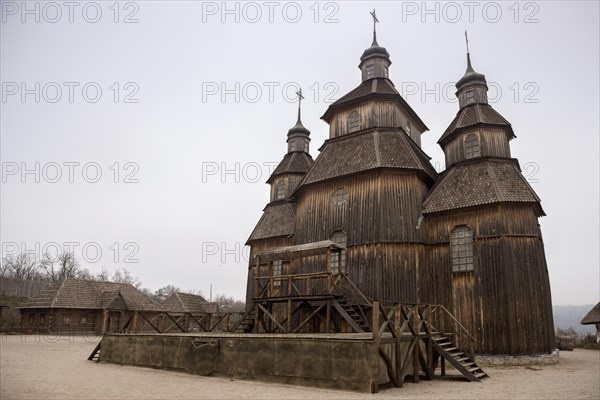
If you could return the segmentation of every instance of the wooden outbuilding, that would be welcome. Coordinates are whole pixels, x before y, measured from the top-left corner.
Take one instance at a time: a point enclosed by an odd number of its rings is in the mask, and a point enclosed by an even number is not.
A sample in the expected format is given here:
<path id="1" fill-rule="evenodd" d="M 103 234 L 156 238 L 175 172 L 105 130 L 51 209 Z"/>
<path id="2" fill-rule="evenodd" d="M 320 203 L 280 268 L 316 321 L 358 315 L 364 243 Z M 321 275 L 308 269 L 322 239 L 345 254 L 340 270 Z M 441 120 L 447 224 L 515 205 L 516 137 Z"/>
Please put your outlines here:
<path id="1" fill-rule="evenodd" d="M 600 344 L 600 301 L 588 312 L 581 322 L 582 325 L 590 325 L 594 324 L 596 328 L 596 342 Z"/>
<path id="2" fill-rule="evenodd" d="M 25 332 L 40 333 L 82 333 L 97 334 L 109 332 L 121 332 L 124 326 L 129 323 L 135 311 L 144 311 L 151 314 L 161 312 L 163 308 L 130 284 L 92 281 L 70 278 L 60 282 L 56 283 L 45 289 L 38 295 L 27 300 L 18 307 L 21 313 L 21 327 Z"/>

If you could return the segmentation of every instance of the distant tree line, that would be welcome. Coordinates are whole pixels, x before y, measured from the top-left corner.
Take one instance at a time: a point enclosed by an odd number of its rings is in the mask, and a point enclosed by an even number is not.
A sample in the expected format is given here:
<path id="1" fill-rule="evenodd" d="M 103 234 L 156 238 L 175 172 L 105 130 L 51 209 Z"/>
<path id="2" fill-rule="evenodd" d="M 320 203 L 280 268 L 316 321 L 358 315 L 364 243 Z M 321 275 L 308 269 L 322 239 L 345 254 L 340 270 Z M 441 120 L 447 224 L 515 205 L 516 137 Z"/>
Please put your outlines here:
<path id="1" fill-rule="evenodd" d="M 0 266 L 0 295 L 19 297 L 31 297 L 36 295 L 50 284 L 63 281 L 68 278 L 74 278 L 104 282 L 108 281 L 133 285 L 143 293 L 157 302 L 161 302 L 174 293 L 184 291 L 173 285 L 167 285 L 155 291 L 143 287 L 140 279 L 134 276 L 125 268 L 115 269 L 112 273 L 103 267 L 99 273 L 93 273 L 82 265 L 73 253 L 65 251 L 55 256 L 48 253 L 44 254 L 39 260 L 35 257 L 24 252 L 4 257 Z M 244 303 L 223 295 L 217 295 L 214 300 L 218 305 L 228 307 L 243 307 Z M 188 293 L 202 295 L 199 290 L 184 290 Z"/>

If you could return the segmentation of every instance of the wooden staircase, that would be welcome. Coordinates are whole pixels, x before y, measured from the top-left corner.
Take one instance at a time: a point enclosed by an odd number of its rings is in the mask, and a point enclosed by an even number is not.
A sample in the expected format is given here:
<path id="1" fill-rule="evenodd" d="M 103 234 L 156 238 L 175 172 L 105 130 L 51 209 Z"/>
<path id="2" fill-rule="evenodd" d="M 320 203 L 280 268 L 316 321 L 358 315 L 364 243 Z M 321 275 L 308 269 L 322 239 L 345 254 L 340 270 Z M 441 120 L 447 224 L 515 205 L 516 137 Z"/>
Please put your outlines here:
<path id="1" fill-rule="evenodd" d="M 237 324 L 231 332 L 238 333 L 249 333 L 253 331 L 254 327 L 256 312 L 255 307 L 252 307 L 249 312 L 245 313 L 242 318 Z"/>
<path id="2" fill-rule="evenodd" d="M 469 381 L 476 382 L 480 382 L 481 379 L 488 376 L 465 352 L 461 350 L 451 341 L 449 337 L 443 335 L 432 337 L 433 348 L 445 359 L 467 378 Z"/>
<path id="3" fill-rule="evenodd" d="M 359 328 L 363 332 L 371 332 L 371 327 L 360 305 L 356 305 L 349 303 L 346 299 L 342 298 L 338 298 L 337 302 L 344 311 Z"/>
<path id="4" fill-rule="evenodd" d="M 100 355 L 101 345 L 102 341 L 100 341 L 95 348 L 88 358 L 88 360 L 96 362 L 99 362 L 100 360 Z"/>

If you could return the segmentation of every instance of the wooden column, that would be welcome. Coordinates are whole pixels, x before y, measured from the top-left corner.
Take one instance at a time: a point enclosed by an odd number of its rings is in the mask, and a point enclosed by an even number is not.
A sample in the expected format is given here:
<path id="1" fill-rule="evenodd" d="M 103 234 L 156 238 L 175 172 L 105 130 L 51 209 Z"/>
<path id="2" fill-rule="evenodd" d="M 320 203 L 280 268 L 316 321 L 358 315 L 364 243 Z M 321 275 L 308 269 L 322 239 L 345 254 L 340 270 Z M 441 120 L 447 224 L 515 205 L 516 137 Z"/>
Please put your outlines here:
<path id="1" fill-rule="evenodd" d="M 379 309 L 379 302 L 374 300 L 373 305 L 373 322 L 372 326 L 373 332 L 373 339 L 378 341 L 379 337 L 379 330 L 380 326 L 379 319 L 380 321 Z"/>
<path id="2" fill-rule="evenodd" d="M 287 333 L 291 333 L 292 331 L 292 303 L 291 299 L 288 299 L 287 306 L 287 321 L 286 325 Z"/>
<path id="3" fill-rule="evenodd" d="M 396 303 L 395 307 L 394 322 L 394 329 L 397 335 L 396 340 L 396 364 L 395 364 L 397 380 L 401 388 L 403 383 L 402 374 L 402 358 L 401 339 L 401 335 L 400 331 L 401 327 L 401 305 Z"/>
<path id="4" fill-rule="evenodd" d="M 107 333 L 109 328 L 108 326 L 109 320 L 109 311 L 105 309 L 104 311 L 103 309 L 103 317 L 102 328 L 101 330 L 103 335 Z"/>

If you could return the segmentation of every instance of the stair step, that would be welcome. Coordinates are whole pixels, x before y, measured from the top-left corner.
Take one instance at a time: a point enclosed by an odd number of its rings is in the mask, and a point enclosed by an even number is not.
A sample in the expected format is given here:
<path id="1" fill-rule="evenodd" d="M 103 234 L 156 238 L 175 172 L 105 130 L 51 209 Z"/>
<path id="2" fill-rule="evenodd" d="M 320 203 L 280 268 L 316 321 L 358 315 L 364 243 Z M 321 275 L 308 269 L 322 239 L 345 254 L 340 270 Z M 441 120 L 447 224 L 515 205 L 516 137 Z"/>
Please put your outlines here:
<path id="1" fill-rule="evenodd" d="M 467 368 L 468 371 L 472 373 L 475 373 L 473 372 L 477 371 L 481 369 L 478 367 L 474 367 L 472 368 Z"/>
<path id="2" fill-rule="evenodd" d="M 479 373 L 475 373 L 474 376 L 479 379 L 480 379 L 487 376 L 487 374 L 483 371 Z"/>

